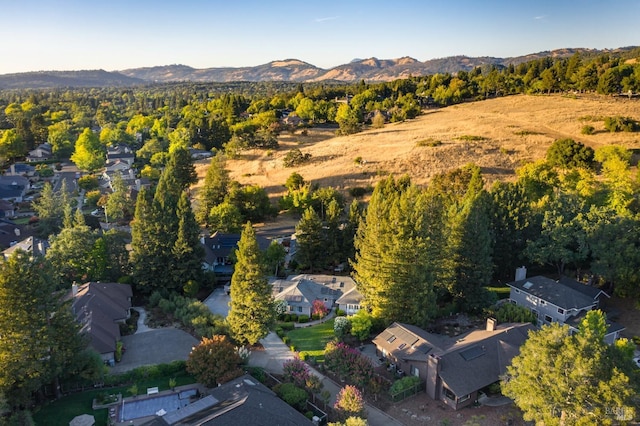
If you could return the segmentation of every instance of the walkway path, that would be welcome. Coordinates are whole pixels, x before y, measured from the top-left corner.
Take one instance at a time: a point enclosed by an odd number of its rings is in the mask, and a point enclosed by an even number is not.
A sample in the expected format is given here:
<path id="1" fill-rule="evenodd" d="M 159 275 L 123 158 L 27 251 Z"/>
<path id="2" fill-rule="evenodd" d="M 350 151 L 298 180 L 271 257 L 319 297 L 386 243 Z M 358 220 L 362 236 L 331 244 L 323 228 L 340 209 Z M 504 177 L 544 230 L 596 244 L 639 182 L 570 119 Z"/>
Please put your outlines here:
<path id="1" fill-rule="evenodd" d="M 249 358 L 249 365 L 263 368 L 267 371 L 276 374 L 283 374 L 283 362 L 294 357 L 294 353 L 282 341 L 273 331 L 269 335 L 260 341 L 264 347 L 264 351 L 254 351 Z M 369 426 L 402 426 L 403 424 L 382 411 L 367 403 L 365 407 L 367 414 L 367 421 Z M 322 374 L 314 368 L 310 368 L 311 373 L 319 377 L 324 389 L 330 392 L 331 396 L 328 404 L 333 405 L 340 390 L 341 386 Z"/>
<path id="2" fill-rule="evenodd" d="M 136 310 L 139 314 L 139 317 L 137 323 L 137 328 L 135 333 L 133 334 L 138 334 L 154 330 L 145 324 L 147 315 L 145 309 L 142 307 L 133 307 L 132 309 Z"/>

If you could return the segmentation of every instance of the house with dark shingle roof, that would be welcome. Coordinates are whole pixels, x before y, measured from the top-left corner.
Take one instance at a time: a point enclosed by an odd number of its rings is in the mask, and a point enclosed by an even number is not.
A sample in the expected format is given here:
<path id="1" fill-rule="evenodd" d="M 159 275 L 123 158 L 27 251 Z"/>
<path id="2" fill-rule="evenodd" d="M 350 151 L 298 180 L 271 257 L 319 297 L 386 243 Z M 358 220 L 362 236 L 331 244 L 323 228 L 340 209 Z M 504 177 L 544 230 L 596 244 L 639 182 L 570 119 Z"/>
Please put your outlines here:
<path id="1" fill-rule="evenodd" d="M 224 281 L 228 281 L 233 273 L 233 263 L 231 257 L 231 253 L 237 248 L 241 235 L 239 234 L 231 234 L 219 232 L 215 232 L 212 236 L 208 237 L 202 236 L 200 240 L 205 250 L 205 256 L 203 262 L 203 269 L 214 272 L 219 280 Z M 256 237 L 260 251 L 266 251 L 272 241 L 260 235 Z"/>
<path id="2" fill-rule="evenodd" d="M 373 339 L 378 355 L 390 362 L 390 367 L 401 375 L 413 375 L 422 379 L 426 384 L 427 395 L 435 400 L 440 400 L 455 410 L 471 404 L 478 398 L 478 392 L 483 388 L 500 380 L 511 360 L 519 353 L 519 349 L 528 336 L 529 331 L 535 329 L 531 323 L 513 323 L 497 325 L 494 319 L 488 319 L 486 329 L 473 331 L 453 337 L 434 334 L 408 324 L 394 323 Z"/>
<path id="3" fill-rule="evenodd" d="M 536 276 L 528 278 L 520 276 L 518 280 L 506 284 L 510 287 L 510 302 L 531 310 L 537 318 L 539 326 L 555 322 L 569 325 L 572 330 L 576 331 L 581 320 L 588 311 L 602 308 L 605 302 L 610 296 L 599 288 L 587 285 L 567 277 L 563 277 L 557 281 L 543 276 Z M 608 320 L 608 329 L 604 340 L 608 343 L 613 343 L 619 336 L 624 327 Z"/>
<path id="4" fill-rule="evenodd" d="M 297 426 L 314 425 L 309 419 L 282 400 L 272 391 L 250 375 L 246 374 L 240 377 L 208 391 L 205 397 L 181 409 L 164 414 L 141 424 L 145 426 L 200 425 L 207 426 L 235 426 L 239 425 L 264 426 Z"/>
<path id="5" fill-rule="evenodd" d="M 32 256 L 44 256 L 49 248 L 50 246 L 48 240 L 41 239 L 33 236 L 29 236 L 18 242 L 10 244 L 10 247 L 2 251 L 4 258 L 7 259 L 13 255 L 18 249 L 24 251 Z M 15 235 L 15 228 L 14 233 Z"/>
<path id="6" fill-rule="evenodd" d="M 110 365 L 114 365 L 117 342 L 121 340 L 119 324 L 125 322 L 130 316 L 132 290 L 130 285 L 106 282 L 89 282 L 79 286 L 74 284 L 67 298 L 72 300 L 72 311 L 76 319 L 81 324 L 81 332 L 89 337 L 91 347 L 100 354 L 104 362 Z"/>
<path id="7" fill-rule="evenodd" d="M 0 176 L 0 199 L 13 202 L 22 202 L 27 191 L 30 187 L 29 179 L 25 177 L 17 175 L 10 176 Z"/>

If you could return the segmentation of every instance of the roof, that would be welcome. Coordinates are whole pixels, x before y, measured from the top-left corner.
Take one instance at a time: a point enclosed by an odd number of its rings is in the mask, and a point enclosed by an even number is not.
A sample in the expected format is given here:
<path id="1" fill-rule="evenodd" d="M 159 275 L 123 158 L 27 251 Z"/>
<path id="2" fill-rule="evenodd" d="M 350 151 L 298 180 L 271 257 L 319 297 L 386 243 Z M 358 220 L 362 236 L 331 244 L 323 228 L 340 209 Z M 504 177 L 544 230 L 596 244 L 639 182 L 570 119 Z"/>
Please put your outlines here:
<path id="1" fill-rule="evenodd" d="M 557 281 L 551 279 L 543 276 L 535 276 L 533 277 L 511 282 L 506 285 L 537 297 L 543 300 L 566 310 L 573 309 L 581 309 L 591 307 L 601 293 L 609 297 L 606 293 L 599 289 L 585 285 L 574 280 L 567 278 Z"/>
<path id="2" fill-rule="evenodd" d="M 240 234 L 231 234 L 216 232 L 212 236 L 203 238 L 202 243 L 205 248 L 205 263 L 212 264 L 216 262 L 217 258 L 228 258 L 232 251 L 236 249 L 241 236 Z M 255 236 L 260 250 L 265 251 L 269 246 L 271 242 L 269 239 L 259 236 Z"/>
<path id="3" fill-rule="evenodd" d="M 325 298 L 335 300 L 341 296 L 340 291 L 323 284 L 310 280 L 302 279 L 297 281 L 277 280 L 272 283 L 272 293 L 275 300 L 284 300 L 288 303 L 298 306 L 311 306 L 315 300 L 324 300 Z"/>
<path id="4" fill-rule="evenodd" d="M 354 287 L 345 293 L 335 302 L 340 305 L 350 304 L 354 304 L 359 305 L 363 299 L 363 295 L 357 290 L 358 289 Z"/>
<path id="5" fill-rule="evenodd" d="M 130 285 L 115 283 L 88 282 L 71 290 L 67 298 L 73 298 L 72 310 L 77 320 L 81 325 L 82 331 L 87 333 L 90 337 L 92 346 L 100 353 L 111 352 L 115 350 L 116 341 L 120 339 L 120 330 L 116 322 L 126 319 L 131 305 L 132 290 Z"/>
<path id="6" fill-rule="evenodd" d="M 0 247 L 5 249 L 10 247 L 16 244 L 20 239 L 24 239 L 25 237 L 29 237 L 31 232 L 29 228 L 22 225 L 16 224 L 9 220 L 4 219 L 0 219 Z M 3 200 L 0 200 L 0 211 L 3 207 L 2 206 Z"/>
<path id="7" fill-rule="evenodd" d="M 264 426 L 278 425 L 283 426 L 312 425 L 313 423 L 302 414 L 282 400 L 272 391 L 250 375 L 246 374 L 236 379 L 210 390 L 208 396 L 180 410 L 172 412 L 145 423 L 144 426 L 156 426 L 194 424 L 213 426 L 232 426 L 241 425 Z"/>
<path id="8" fill-rule="evenodd" d="M 22 250 L 33 255 L 37 255 L 44 256 L 46 251 L 49 247 L 49 241 L 41 239 L 31 236 L 29 236 L 6 249 L 2 252 L 5 258 L 10 257 L 14 252 L 18 250 Z M 15 229 L 14 232 L 15 235 Z"/>
<path id="9" fill-rule="evenodd" d="M 577 330 L 579 329 L 580 324 L 585 317 L 588 311 L 581 311 L 581 312 L 567 319 L 564 323 Z M 606 335 L 607 335 L 624 330 L 625 328 L 624 326 L 618 323 L 605 319 L 607 326 Z"/>
<path id="10" fill-rule="evenodd" d="M 430 333 L 412 325 L 400 323 L 394 323 L 373 339 L 373 343 L 378 347 L 384 349 L 396 358 L 406 361 L 427 362 L 429 355 L 438 357 L 440 365 L 440 377 L 447 387 L 459 396 L 467 395 L 490 384 L 499 380 L 500 375 L 504 374 L 513 357 L 519 353 L 519 348 L 526 339 L 529 331 L 536 328 L 530 323 L 514 323 L 499 325 L 494 331 L 474 330 L 462 335 L 451 337 Z"/>
<path id="11" fill-rule="evenodd" d="M 467 395 L 499 380 L 512 360 L 519 352 L 520 347 L 527 339 L 529 331 L 536 328 L 531 323 L 505 324 L 497 326 L 495 331 L 475 330 L 465 335 L 457 336 L 455 343 L 439 356 L 441 369 L 439 375 L 445 385 L 458 396 Z"/>

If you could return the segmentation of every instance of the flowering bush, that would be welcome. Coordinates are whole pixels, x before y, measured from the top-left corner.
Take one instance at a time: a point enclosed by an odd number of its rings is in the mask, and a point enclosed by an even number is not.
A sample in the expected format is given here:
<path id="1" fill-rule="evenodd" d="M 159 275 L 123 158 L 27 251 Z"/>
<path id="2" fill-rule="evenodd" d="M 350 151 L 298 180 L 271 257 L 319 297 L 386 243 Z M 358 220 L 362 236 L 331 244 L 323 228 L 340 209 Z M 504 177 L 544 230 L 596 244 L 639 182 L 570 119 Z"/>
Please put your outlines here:
<path id="1" fill-rule="evenodd" d="M 337 397 L 334 407 L 340 417 L 344 419 L 353 416 L 362 418 L 365 414 L 363 397 L 359 390 L 355 387 L 347 384 L 340 392 Z"/>
<path id="2" fill-rule="evenodd" d="M 340 339 L 346 335 L 350 331 L 351 323 L 346 317 L 340 316 L 335 318 L 334 323 L 334 332 L 337 338 Z"/>
<path id="3" fill-rule="evenodd" d="M 325 349 L 325 367 L 329 370 L 334 372 L 341 378 L 348 379 L 357 385 L 363 387 L 367 384 L 369 379 L 373 376 L 373 366 L 369 358 L 363 355 L 358 351 L 341 342 L 332 341 L 328 343 Z"/>
<path id="4" fill-rule="evenodd" d="M 317 299 L 313 301 L 312 308 L 312 315 L 316 315 L 320 318 L 322 318 L 327 315 L 328 311 L 328 310 L 323 301 L 319 299 Z"/>
<path id="5" fill-rule="evenodd" d="M 308 368 L 307 364 L 302 361 L 297 354 L 292 359 L 288 360 L 283 363 L 283 378 L 285 382 L 290 382 L 294 384 L 298 387 L 304 388 L 310 376 L 309 368 Z"/>

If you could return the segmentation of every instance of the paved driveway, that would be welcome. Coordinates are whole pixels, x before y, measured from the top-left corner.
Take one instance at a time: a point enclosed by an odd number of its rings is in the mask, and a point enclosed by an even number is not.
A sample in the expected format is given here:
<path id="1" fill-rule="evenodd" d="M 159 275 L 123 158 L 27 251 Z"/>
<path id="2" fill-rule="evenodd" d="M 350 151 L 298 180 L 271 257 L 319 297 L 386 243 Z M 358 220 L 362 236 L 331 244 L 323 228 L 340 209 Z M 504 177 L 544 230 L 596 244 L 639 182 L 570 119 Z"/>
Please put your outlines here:
<path id="1" fill-rule="evenodd" d="M 192 348 L 199 343 L 193 336 L 181 330 L 173 328 L 163 328 L 161 329 L 154 329 L 143 333 L 123 336 L 122 340 L 126 350 L 123 355 L 121 361 L 111 368 L 112 373 L 121 373 L 141 366 L 168 363 L 177 360 L 187 360 L 189 354 Z"/>
<path id="2" fill-rule="evenodd" d="M 205 305 L 215 314 L 221 315 L 226 318 L 228 314 L 229 308 L 228 304 L 231 298 L 225 293 L 223 288 L 219 287 L 218 286 L 204 302 Z"/>

